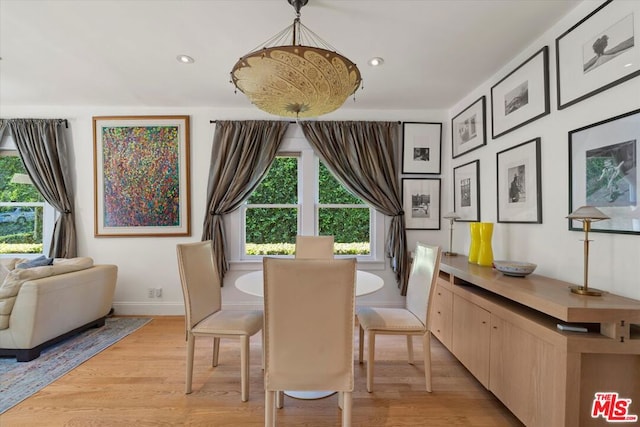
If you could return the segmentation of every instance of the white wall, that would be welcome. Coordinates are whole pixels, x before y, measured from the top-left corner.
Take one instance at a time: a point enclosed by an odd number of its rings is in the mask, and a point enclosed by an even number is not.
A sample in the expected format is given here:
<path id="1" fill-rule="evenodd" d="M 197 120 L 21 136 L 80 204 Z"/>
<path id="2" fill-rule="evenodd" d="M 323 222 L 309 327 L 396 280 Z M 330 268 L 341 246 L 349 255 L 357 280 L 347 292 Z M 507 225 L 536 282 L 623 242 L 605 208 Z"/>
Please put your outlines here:
<path id="1" fill-rule="evenodd" d="M 568 132 L 575 129 L 640 108 L 640 78 L 635 78 L 559 111 L 556 106 L 556 64 L 555 39 L 595 9 L 601 2 L 588 1 L 581 4 L 494 76 L 463 99 L 450 110 L 450 116 L 457 114 L 482 95 L 487 96 L 487 145 L 451 161 L 450 135 L 447 136 L 448 150 L 444 152 L 449 172 L 446 185 L 451 186 L 450 180 L 452 168 L 476 159 L 480 159 L 481 205 L 481 221 L 497 222 L 496 197 L 496 153 L 537 137 L 541 138 L 542 203 L 543 224 L 495 224 L 493 239 L 494 258 L 535 262 L 538 266 L 537 273 L 581 285 L 583 280 L 583 231 L 568 231 L 566 216 L 569 212 Z M 549 46 L 551 113 L 546 116 L 494 140 L 491 139 L 491 87 L 545 45 Z M 590 233 L 589 286 L 640 300 L 640 235 Z M 459 223 L 454 235 L 454 249 L 467 254 L 470 241 L 468 223 Z M 454 204 L 450 193 L 448 201 L 443 201 L 445 211 Z"/>
<path id="2" fill-rule="evenodd" d="M 205 207 L 207 174 L 209 170 L 211 147 L 215 126 L 209 120 L 224 119 L 274 119 L 254 109 L 240 110 L 227 110 L 184 108 L 142 108 L 58 106 L 22 107 L 3 107 L 1 113 L 2 118 L 20 117 L 25 118 L 68 118 L 70 140 L 75 176 L 76 196 L 75 200 L 79 255 L 93 257 L 96 263 L 111 263 L 119 265 L 119 273 L 114 305 L 117 314 L 183 314 L 183 304 L 176 262 L 175 244 L 183 242 L 200 241 Z M 190 237 L 136 238 L 94 237 L 94 213 L 93 150 L 92 117 L 108 115 L 174 115 L 190 115 L 191 135 L 191 217 L 192 233 Z M 446 111 L 357 111 L 344 109 L 327 116 L 326 120 L 374 120 L 447 122 Z M 385 278 L 385 287 L 375 294 L 359 298 L 357 303 L 390 306 L 398 306 L 404 303 L 386 261 L 384 266 L 371 267 L 373 273 Z M 233 285 L 235 278 L 248 271 L 232 264 L 232 269 L 225 278 L 223 292 L 224 304 L 229 307 L 253 307 L 262 304 L 260 300 L 237 291 Z M 148 287 L 163 288 L 163 297 L 148 299 L 147 292 Z M 426 235 L 431 242 L 442 244 L 440 231 L 433 231 Z M 238 238 L 230 233 L 228 239 Z"/>
<path id="3" fill-rule="evenodd" d="M 255 109 L 235 110 L 224 109 L 87 107 L 71 106 L 3 107 L 0 115 L 4 118 L 19 117 L 68 118 L 75 169 L 76 211 L 80 255 L 93 257 L 97 263 L 114 263 L 120 267 L 114 306 L 118 314 L 182 314 L 183 306 L 176 264 L 175 243 L 200 240 L 206 193 L 206 184 L 214 126 L 208 121 L 218 119 L 272 119 Z M 567 230 L 568 196 L 568 131 L 639 108 L 640 104 L 640 78 L 633 79 L 561 111 L 556 111 L 555 84 L 555 38 L 591 11 L 597 3 L 588 1 L 579 6 L 494 76 L 448 111 L 362 111 L 343 109 L 322 118 L 328 120 L 389 120 L 444 123 L 442 175 L 442 213 L 452 210 L 453 204 L 451 176 L 453 167 L 480 158 L 481 184 L 481 220 L 496 222 L 496 152 L 541 136 L 543 224 L 495 224 L 493 243 L 495 258 L 529 261 L 538 264 L 537 273 L 578 284 L 582 282 L 582 233 Z M 94 238 L 93 233 L 93 153 L 92 116 L 107 115 L 189 115 L 191 119 L 191 189 L 192 235 L 187 238 Z M 491 140 L 490 117 L 490 87 L 545 45 L 550 47 L 550 83 L 551 111 L 549 115 L 495 140 Z M 592 286 L 640 299 L 640 235 L 592 233 L 590 280 Z M 487 146 L 451 160 L 450 118 L 482 95 L 487 95 Z M 357 299 L 359 304 L 397 306 L 403 303 L 390 270 L 386 264 L 383 270 L 372 271 L 385 279 L 385 287 L 380 292 Z M 223 291 L 226 306 L 234 307 L 258 305 L 260 301 L 237 291 L 231 283 L 242 271 L 233 270 L 228 274 Z M 441 231 L 408 231 L 409 248 L 418 240 L 448 247 L 448 224 L 443 221 Z M 458 223 L 454 236 L 454 250 L 466 254 L 469 243 L 468 223 Z M 148 299 L 146 290 L 150 287 L 163 287 L 163 298 Z"/>

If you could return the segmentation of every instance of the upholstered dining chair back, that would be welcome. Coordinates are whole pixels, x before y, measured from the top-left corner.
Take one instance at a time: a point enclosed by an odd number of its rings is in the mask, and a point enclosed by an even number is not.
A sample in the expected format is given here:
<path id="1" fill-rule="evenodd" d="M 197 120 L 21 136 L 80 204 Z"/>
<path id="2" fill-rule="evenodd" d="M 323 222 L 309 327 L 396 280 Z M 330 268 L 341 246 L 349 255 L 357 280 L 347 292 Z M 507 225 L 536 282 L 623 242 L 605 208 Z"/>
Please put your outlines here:
<path id="1" fill-rule="evenodd" d="M 185 305 L 186 326 L 189 330 L 208 316 L 220 310 L 222 301 L 219 277 L 214 261 L 211 241 L 204 241 L 191 244 L 177 244 L 178 262 Z"/>
<path id="2" fill-rule="evenodd" d="M 185 308 L 185 321 L 187 344 L 186 375 L 185 394 L 192 393 L 193 362 L 195 347 L 195 338 L 205 336 L 213 339 L 212 367 L 218 365 L 220 338 L 235 338 L 240 340 L 241 388 L 241 401 L 247 401 L 249 396 L 249 339 L 263 328 L 263 310 L 222 310 L 221 286 L 218 273 L 214 261 L 213 243 L 209 240 L 195 243 L 176 244 L 179 275 L 183 293 Z"/>
<path id="3" fill-rule="evenodd" d="M 310 391 L 329 390 L 342 392 L 343 410 L 343 426 L 350 426 L 351 412 L 351 395 L 354 385 L 353 350 L 355 303 L 356 259 L 281 259 L 265 257 L 263 261 L 264 286 L 265 386 L 266 395 L 265 412 L 265 425 L 270 426 L 275 422 L 275 395 L 283 390 L 300 391 Z"/>
<path id="4" fill-rule="evenodd" d="M 429 304 L 439 269 L 440 255 L 439 248 L 423 244 L 418 242 L 414 252 L 414 256 L 409 277 L 405 302 L 406 308 L 410 311 L 427 327 L 429 326 L 428 313 Z"/>
<path id="5" fill-rule="evenodd" d="M 428 245 L 418 242 L 415 249 L 409 279 L 404 308 L 396 308 L 367 306 L 359 307 L 357 313 L 359 324 L 359 362 L 363 364 L 365 333 L 368 343 L 367 368 L 367 391 L 372 392 L 373 388 L 375 349 L 375 340 L 377 335 L 406 335 L 407 341 L 408 362 L 413 365 L 413 336 L 422 336 L 424 355 L 425 383 L 427 391 L 431 391 L 431 358 L 430 341 L 431 335 L 429 327 L 430 301 L 439 272 L 441 253 L 440 247 Z"/>
<path id="6" fill-rule="evenodd" d="M 295 258 L 304 259 L 319 259 L 334 258 L 334 236 L 306 236 L 298 235 L 296 238 L 296 245 Z"/>

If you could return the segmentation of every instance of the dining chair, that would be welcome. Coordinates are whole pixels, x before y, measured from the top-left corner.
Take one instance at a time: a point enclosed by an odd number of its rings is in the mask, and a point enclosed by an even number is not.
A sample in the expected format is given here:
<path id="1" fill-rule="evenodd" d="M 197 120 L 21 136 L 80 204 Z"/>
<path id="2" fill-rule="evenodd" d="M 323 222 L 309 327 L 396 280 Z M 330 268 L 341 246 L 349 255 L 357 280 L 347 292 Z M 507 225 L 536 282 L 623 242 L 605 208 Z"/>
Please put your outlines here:
<path id="1" fill-rule="evenodd" d="M 340 393 L 339 401 L 342 405 L 342 426 L 347 427 L 351 425 L 352 391 L 354 386 L 353 345 L 355 302 L 356 259 L 345 259 L 289 259 L 264 257 L 263 262 L 265 327 L 264 325 L 265 385 L 265 427 L 276 426 L 276 407 L 282 398 L 283 390 L 304 391 L 333 390 Z"/>
<path id="2" fill-rule="evenodd" d="M 334 256 L 334 236 L 308 236 L 296 235 L 296 245 L 295 258 L 304 259 L 333 258 Z"/>
<path id="3" fill-rule="evenodd" d="M 366 378 L 367 391 L 372 393 L 373 387 L 375 348 L 375 341 L 376 335 L 406 335 L 409 364 L 413 364 L 413 347 L 412 336 L 417 335 L 423 337 L 424 366 L 425 372 L 426 390 L 431 393 L 431 355 L 430 342 L 431 334 L 429 326 L 429 304 L 439 272 L 441 253 L 441 248 L 437 246 L 431 246 L 417 242 L 409 278 L 404 308 L 391 308 L 359 307 L 357 311 L 357 317 L 359 324 L 359 363 L 363 363 L 363 351 L 365 331 L 368 343 Z"/>
<path id="4" fill-rule="evenodd" d="M 241 375 L 241 398 L 243 402 L 247 402 L 249 395 L 249 351 L 250 337 L 260 331 L 263 325 L 263 310 L 230 310 L 222 308 L 221 286 L 215 263 L 212 242 L 209 240 L 195 243 L 177 244 L 177 253 L 179 272 L 185 304 L 185 319 L 187 346 L 186 377 L 186 386 L 185 393 L 189 395 L 192 391 L 192 384 L 195 338 L 204 336 L 213 338 L 213 349 L 212 366 L 218 366 L 219 347 L 221 338 L 239 338 L 241 344 L 240 353 Z"/>

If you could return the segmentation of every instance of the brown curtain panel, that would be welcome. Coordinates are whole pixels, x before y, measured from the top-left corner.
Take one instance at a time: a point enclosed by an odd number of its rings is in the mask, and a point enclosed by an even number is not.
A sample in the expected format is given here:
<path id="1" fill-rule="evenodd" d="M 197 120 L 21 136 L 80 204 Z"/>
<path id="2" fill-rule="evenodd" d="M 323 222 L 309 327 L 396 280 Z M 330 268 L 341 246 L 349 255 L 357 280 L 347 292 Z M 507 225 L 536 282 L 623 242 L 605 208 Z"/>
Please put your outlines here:
<path id="1" fill-rule="evenodd" d="M 390 265 L 395 274 L 401 295 L 406 295 L 409 269 L 405 224 L 400 187 L 396 168 L 397 158 L 399 127 L 398 122 L 344 122 L 322 121 L 315 122 L 305 121 L 300 123 L 306 138 L 310 143 L 316 153 L 342 184 L 379 212 L 392 218 L 385 244 L 386 256 L 390 258 Z"/>
<path id="2" fill-rule="evenodd" d="M 55 224 L 49 253 L 49 257 L 64 258 L 77 257 L 77 240 L 73 207 L 73 193 L 64 128 L 66 121 L 62 119 L 7 119 L 6 124 L 16 144 L 17 148 L 26 170 L 34 185 L 48 203 L 54 207 L 60 214 Z"/>
<path id="3" fill-rule="evenodd" d="M 207 210 L 204 221 L 202 240 L 212 240 L 216 259 L 216 263 L 221 283 L 229 267 L 226 255 L 226 238 L 224 230 L 224 216 L 240 207 L 262 180 L 274 160 L 288 126 L 289 121 L 217 121 L 213 142 L 207 193 Z"/>

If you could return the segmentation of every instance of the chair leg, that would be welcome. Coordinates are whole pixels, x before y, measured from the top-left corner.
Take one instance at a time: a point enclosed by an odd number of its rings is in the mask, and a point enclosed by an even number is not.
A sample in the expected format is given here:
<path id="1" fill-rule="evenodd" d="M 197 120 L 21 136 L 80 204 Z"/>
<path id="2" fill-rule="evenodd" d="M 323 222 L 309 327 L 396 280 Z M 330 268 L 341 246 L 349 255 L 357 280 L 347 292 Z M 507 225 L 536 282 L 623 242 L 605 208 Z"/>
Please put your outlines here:
<path id="1" fill-rule="evenodd" d="M 277 409 L 279 409 L 283 408 L 284 402 L 284 392 L 282 391 L 277 391 L 276 394 L 276 402 L 275 404 Z"/>
<path id="2" fill-rule="evenodd" d="M 366 370 L 367 372 L 367 390 L 370 394 L 373 389 L 374 362 L 375 348 L 375 335 L 374 331 L 368 331 L 367 336 L 368 343 L 367 366 Z"/>
<path id="3" fill-rule="evenodd" d="M 340 391 L 338 393 L 338 405 L 339 409 L 343 410 L 344 400 L 344 392 Z"/>
<path id="4" fill-rule="evenodd" d="M 352 409 L 352 392 L 342 392 L 343 397 L 342 416 L 342 427 L 350 427 L 351 425 L 352 413 L 351 415 Z"/>
<path id="5" fill-rule="evenodd" d="M 220 342 L 220 338 L 218 337 L 214 337 L 213 344 L 212 365 L 213 367 L 217 367 L 218 365 L 219 352 Z"/>
<path id="6" fill-rule="evenodd" d="M 262 369 L 264 372 L 265 368 L 265 359 L 266 355 L 265 348 L 266 350 L 265 343 L 265 337 L 264 328 L 261 332 L 261 339 L 262 343 L 261 352 L 261 357 Z"/>
<path id="7" fill-rule="evenodd" d="M 432 378 L 431 365 L 431 349 L 430 342 L 431 334 L 428 330 L 423 337 L 424 361 L 425 376 L 426 386 L 426 391 L 431 393 L 432 389 L 431 380 Z"/>
<path id="8" fill-rule="evenodd" d="M 267 390 L 265 394 L 265 427 L 275 427 L 275 419 L 276 411 L 274 410 L 275 406 L 274 397 L 277 392 L 275 391 Z"/>
<path id="9" fill-rule="evenodd" d="M 413 344 L 412 335 L 407 335 L 406 337 L 407 341 L 408 361 L 408 363 L 413 365 L 414 363 L 414 359 Z"/>
<path id="10" fill-rule="evenodd" d="M 359 363 L 362 364 L 363 362 L 363 356 L 364 336 L 364 330 L 361 325 L 359 328 Z"/>
<path id="11" fill-rule="evenodd" d="M 240 337 L 241 349 L 241 400 L 244 402 L 248 401 L 249 393 L 249 358 L 250 344 L 248 335 L 243 335 Z"/>
<path id="12" fill-rule="evenodd" d="M 194 356 L 195 338 L 189 331 L 187 334 L 187 346 L 186 369 L 186 379 L 185 394 L 190 394 L 192 391 L 192 386 L 193 364 Z"/>

